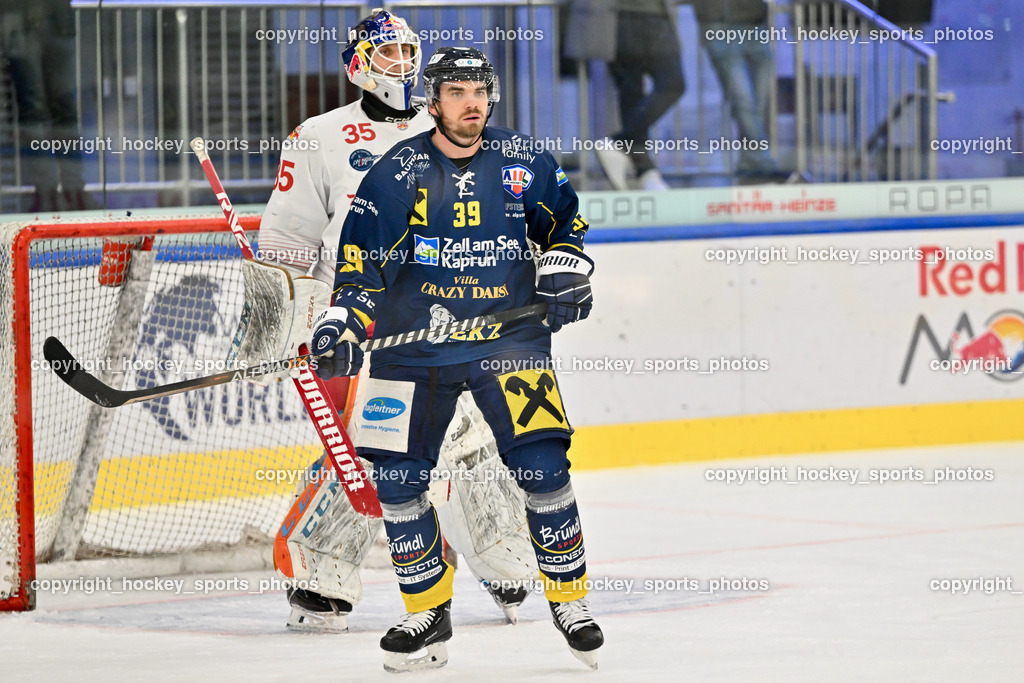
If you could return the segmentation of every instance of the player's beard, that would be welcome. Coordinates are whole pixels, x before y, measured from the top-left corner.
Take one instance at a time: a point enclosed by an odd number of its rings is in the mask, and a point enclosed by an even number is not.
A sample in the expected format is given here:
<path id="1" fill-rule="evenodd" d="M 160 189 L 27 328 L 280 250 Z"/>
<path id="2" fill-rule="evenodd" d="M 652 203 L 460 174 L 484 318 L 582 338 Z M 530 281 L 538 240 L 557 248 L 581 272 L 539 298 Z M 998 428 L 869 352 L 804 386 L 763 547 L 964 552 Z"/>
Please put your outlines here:
<path id="1" fill-rule="evenodd" d="M 458 118 L 451 118 L 443 115 L 441 122 L 447 134 L 461 144 L 470 145 L 476 142 L 480 136 L 486 123 L 486 115 L 482 112 L 476 111 L 461 113 Z M 464 121 L 465 117 L 476 114 L 479 118 L 474 121 Z"/>

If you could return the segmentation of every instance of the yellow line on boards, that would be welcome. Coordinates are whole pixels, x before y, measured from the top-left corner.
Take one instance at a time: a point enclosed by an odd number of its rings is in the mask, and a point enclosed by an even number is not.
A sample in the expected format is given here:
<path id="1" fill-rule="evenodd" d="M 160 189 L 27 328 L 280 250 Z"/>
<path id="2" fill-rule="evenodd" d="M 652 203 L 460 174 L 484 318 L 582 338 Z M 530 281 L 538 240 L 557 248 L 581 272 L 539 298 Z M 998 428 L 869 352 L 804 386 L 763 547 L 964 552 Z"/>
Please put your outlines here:
<path id="1" fill-rule="evenodd" d="M 570 457 L 574 471 L 762 456 L 954 444 L 1024 440 L 1024 400 L 998 400 L 766 414 L 581 427 L 574 434 Z"/>
<path id="2" fill-rule="evenodd" d="M 570 456 L 574 471 L 776 455 L 1024 440 L 1024 400 L 1000 400 L 765 414 L 579 427 L 575 432 Z M 234 498 L 292 495 L 296 492 L 298 474 L 322 453 L 318 443 L 299 446 L 125 457 L 102 461 L 91 510 Z M 34 464 L 37 516 L 57 514 L 73 470 L 72 462 Z M 13 515 L 11 502 L 0 505 L 0 519 Z"/>
<path id="3" fill-rule="evenodd" d="M 222 498 L 247 498 L 295 494 L 301 472 L 323 452 L 319 443 L 296 446 L 134 456 L 106 459 L 101 464 L 90 510 L 215 500 Z M 49 516 L 57 513 L 64 497 L 74 466 L 72 462 L 36 463 L 34 468 L 37 516 Z"/>

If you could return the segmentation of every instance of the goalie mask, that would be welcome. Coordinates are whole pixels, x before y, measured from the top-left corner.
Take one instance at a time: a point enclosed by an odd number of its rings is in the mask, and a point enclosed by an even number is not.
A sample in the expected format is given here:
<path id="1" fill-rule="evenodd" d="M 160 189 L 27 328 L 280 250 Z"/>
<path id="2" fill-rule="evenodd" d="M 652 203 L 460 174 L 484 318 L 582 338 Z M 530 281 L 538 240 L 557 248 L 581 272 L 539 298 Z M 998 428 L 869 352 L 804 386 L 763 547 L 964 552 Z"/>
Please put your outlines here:
<path id="1" fill-rule="evenodd" d="M 476 48 L 462 47 L 442 47 L 433 53 L 428 61 L 423 75 L 426 99 L 431 106 L 440 101 L 442 84 L 468 81 L 482 83 L 486 86 L 488 106 L 485 121 L 489 119 L 493 111 L 493 107 L 500 99 L 500 83 L 492 65 L 484 54 Z M 475 142 L 469 145 L 462 144 L 452 139 L 444 129 L 438 116 L 432 116 L 440 131 L 451 143 L 464 148 L 471 147 Z"/>
<path id="2" fill-rule="evenodd" d="M 349 41 L 342 55 L 349 80 L 355 85 L 372 93 L 385 104 L 396 110 L 410 109 L 413 89 L 416 84 L 421 58 L 419 37 L 409 27 L 406 21 L 381 9 L 374 9 L 371 15 L 349 30 Z M 393 46 L 391 50 L 381 50 L 387 46 Z"/>

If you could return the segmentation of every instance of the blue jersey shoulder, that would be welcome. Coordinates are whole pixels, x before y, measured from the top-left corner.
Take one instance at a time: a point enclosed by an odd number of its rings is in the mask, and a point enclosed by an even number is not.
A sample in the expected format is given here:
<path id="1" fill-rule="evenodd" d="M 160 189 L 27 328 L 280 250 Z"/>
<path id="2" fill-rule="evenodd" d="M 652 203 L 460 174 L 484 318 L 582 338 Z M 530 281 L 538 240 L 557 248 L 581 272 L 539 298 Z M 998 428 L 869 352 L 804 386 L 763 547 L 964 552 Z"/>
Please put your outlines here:
<path id="1" fill-rule="evenodd" d="M 513 172 L 518 168 L 528 169 L 527 177 L 541 175 L 541 176 L 554 175 L 558 186 L 564 184 L 566 177 L 551 153 L 546 142 L 510 128 L 488 126 L 485 130 L 485 147 L 501 155 L 504 169 L 512 168 Z"/>
<path id="2" fill-rule="evenodd" d="M 378 161 L 367 173 L 363 181 L 386 189 L 398 198 L 408 195 L 410 204 L 418 181 L 431 166 L 430 150 L 432 146 L 429 142 L 430 130 L 399 142 L 382 155 Z"/>

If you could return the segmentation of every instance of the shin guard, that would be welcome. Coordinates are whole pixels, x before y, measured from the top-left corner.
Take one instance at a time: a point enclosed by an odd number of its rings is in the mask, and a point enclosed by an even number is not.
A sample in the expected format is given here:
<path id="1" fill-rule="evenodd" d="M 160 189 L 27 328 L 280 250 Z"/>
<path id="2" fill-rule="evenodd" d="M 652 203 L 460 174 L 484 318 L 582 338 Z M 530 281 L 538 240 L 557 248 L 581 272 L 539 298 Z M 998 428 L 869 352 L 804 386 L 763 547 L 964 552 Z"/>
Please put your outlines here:
<path id="1" fill-rule="evenodd" d="M 571 483 L 553 492 L 527 494 L 527 515 L 531 537 L 547 599 L 553 602 L 569 602 L 587 595 L 585 553 L 579 515 Z"/>
<path id="2" fill-rule="evenodd" d="M 407 611 L 411 613 L 419 612 L 436 607 L 452 598 L 454 570 L 443 558 L 443 543 L 435 509 L 423 495 L 412 501 L 400 505 L 382 504 L 382 510 L 393 564 Z"/>

